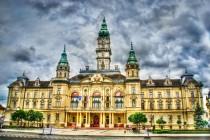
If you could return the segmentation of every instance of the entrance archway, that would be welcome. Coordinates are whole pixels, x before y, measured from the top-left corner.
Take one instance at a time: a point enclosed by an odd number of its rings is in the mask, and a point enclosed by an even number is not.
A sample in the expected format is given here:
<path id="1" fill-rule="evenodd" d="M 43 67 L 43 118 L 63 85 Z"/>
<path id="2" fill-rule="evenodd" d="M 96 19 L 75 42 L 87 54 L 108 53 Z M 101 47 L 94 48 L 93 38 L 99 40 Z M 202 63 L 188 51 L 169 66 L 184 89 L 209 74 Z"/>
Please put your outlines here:
<path id="1" fill-rule="evenodd" d="M 100 120 L 98 115 L 94 115 L 93 120 L 93 127 L 99 127 L 99 121 L 100 123 L 99 119 Z"/>

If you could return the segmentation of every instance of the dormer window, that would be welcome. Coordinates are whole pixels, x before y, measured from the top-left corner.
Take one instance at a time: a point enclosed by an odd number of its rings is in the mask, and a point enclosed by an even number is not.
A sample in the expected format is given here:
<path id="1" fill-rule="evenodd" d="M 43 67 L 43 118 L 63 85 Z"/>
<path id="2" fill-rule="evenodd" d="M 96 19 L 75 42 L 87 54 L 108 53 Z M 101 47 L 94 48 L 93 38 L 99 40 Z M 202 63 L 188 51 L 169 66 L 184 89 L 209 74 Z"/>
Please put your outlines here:
<path id="1" fill-rule="evenodd" d="M 39 76 L 35 81 L 35 86 L 40 86 L 40 81 Z"/>
<path id="2" fill-rule="evenodd" d="M 155 85 L 153 81 L 151 76 L 150 75 L 147 82 L 147 86 L 154 86 Z"/>
<path id="3" fill-rule="evenodd" d="M 173 84 L 172 83 L 169 77 L 167 75 L 164 83 L 165 86 L 169 86 Z"/>

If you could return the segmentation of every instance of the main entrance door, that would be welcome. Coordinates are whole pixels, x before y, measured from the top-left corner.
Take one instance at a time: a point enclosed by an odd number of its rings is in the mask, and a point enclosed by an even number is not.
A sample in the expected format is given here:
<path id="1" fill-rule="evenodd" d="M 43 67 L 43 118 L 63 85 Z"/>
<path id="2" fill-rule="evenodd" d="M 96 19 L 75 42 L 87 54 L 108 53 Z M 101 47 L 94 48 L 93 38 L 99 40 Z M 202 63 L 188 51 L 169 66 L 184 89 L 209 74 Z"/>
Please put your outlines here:
<path id="1" fill-rule="evenodd" d="M 94 115 L 93 120 L 93 127 L 99 127 L 99 119 L 98 115 Z"/>

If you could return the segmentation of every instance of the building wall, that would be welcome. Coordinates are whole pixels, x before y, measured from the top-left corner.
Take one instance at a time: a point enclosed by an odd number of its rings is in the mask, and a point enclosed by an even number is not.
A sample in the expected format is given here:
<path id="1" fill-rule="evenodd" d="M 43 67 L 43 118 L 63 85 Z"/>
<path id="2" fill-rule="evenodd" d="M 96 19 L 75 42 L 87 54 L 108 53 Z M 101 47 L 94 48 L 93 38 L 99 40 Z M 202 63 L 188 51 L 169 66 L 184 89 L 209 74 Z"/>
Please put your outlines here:
<path id="1" fill-rule="evenodd" d="M 154 127 L 159 128 L 155 121 L 161 117 L 167 122 L 164 128 L 178 129 L 177 120 L 180 119 L 182 123 L 186 122 L 186 125 L 182 125 L 183 128 L 193 129 L 193 109 L 198 102 L 202 105 L 201 89 L 191 84 L 187 86 L 177 87 L 141 87 L 139 82 L 132 82 L 115 84 L 105 79 L 104 81 L 96 83 L 85 80 L 79 84 L 71 84 L 71 85 L 64 83 L 53 83 L 47 88 L 40 88 L 39 86 L 31 88 L 23 88 L 19 85 L 9 88 L 9 93 L 5 123 L 10 124 L 10 114 L 18 109 L 30 110 L 31 109 L 37 110 L 43 112 L 44 116 L 44 125 L 53 125 L 56 127 L 93 127 L 94 117 L 99 117 L 99 127 L 103 128 L 106 127 L 128 127 L 134 125 L 128 121 L 128 117 L 135 112 L 143 112 L 147 117 L 148 121 L 145 125 L 148 127 Z M 99 108 L 93 106 L 93 101 L 94 95 L 99 93 L 100 95 L 99 99 L 101 103 Z M 122 108 L 116 106 L 116 94 L 122 94 L 123 104 Z M 78 107 L 73 107 L 72 104 L 73 93 L 78 93 Z M 84 99 L 87 95 L 87 106 L 84 108 Z M 180 101 L 180 108 L 177 108 L 177 101 Z M 151 100 L 155 106 L 151 108 L 150 104 Z M 168 108 L 168 102 L 172 102 L 170 108 Z M 158 101 L 162 101 L 162 106 L 161 108 Z M 193 98 L 191 92 L 195 93 Z M 144 100 L 144 109 L 142 103 Z M 109 101 L 105 100 L 109 97 Z M 109 104 L 106 108 L 106 103 Z"/>

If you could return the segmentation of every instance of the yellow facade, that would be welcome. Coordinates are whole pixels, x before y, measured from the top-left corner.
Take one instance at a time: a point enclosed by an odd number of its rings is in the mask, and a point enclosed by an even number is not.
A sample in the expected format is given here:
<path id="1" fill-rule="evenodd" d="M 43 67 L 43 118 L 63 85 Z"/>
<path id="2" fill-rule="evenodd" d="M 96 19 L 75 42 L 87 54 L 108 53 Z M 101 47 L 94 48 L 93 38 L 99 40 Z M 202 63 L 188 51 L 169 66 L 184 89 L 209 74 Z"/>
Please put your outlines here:
<path id="1" fill-rule="evenodd" d="M 153 79 L 150 77 L 146 80 L 141 80 L 139 74 L 140 69 L 136 59 L 132 44 L 125 70 L 126 76 L 122 74 L 116 65 L 114 69 L 110 69 L 111 50 L 110 45 L 109 33 L 107 33 L 104 19 L 98 39 L 99 45 L 96 50 L 97 56 L 97 70 L 92 70 L 88 67 L 84 70 L 80 70 L 79 74 L 69 78 L 70 68 L 68 64 L 65 48 L 56 70 L 56 77 L 48 81 L 42 81 L 38 78 L 33 81 L 29 80 L 25 75 L 18 77 L 17 80 L 10 84 L 7 103 L 6 122 L 8 125 L 13 123 L 10 119 L 11 113 L 18 109 L 30 110 L 31 109 L 37 110 L 43 112 L 44 116 L 43 124 L 46 126 L 52 125 L 56 127 L 76 128 L 127 128 L 132 127 L 132 123 L 128 121 L 128 116 L 136 112 L 141 112 L 145 114 L 148 120 L 144 127 L 160 129 L 158 125 L 155 121 L 161 117 L 167 122 L 164 127 L 166 129 L 193 129 L 194 127 L 193 115 L 195 106 L 198 102 L 201 106 L 202 104 L 201 84 L 194 79 L 192 74 L 186 73 L 182 75 L 180 79 L 171 79 L 168 77 L 161 79 Z M 178 125 L 176 120 L 181 120 L 182 124 Z"/>

